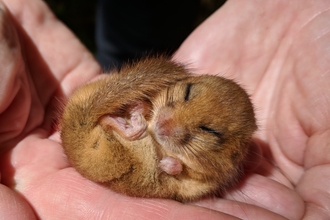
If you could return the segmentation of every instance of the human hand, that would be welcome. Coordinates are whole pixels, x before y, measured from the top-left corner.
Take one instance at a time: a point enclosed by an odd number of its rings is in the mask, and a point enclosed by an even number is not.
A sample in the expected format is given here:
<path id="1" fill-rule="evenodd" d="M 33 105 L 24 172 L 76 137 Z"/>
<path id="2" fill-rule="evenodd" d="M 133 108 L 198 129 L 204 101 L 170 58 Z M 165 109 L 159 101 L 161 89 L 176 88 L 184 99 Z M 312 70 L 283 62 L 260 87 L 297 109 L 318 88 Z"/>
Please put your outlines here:
<path id="1" fill-rule="evenodd" d="M 193 218 L 198 215 L 202 219 L 210 219 L 226 215 L 200 207 L 186 205 L 170 200 L 149 199 L 133 198 L 115 193 L 82 177 L 68 164 L 61 145 L 58 132 L 51 133 L 52 120 L 60 110 L 58 104 L 78 86 L 94 77 L 100 72 L 100 68 L 93 58 L 71 33 L 60 23 L 54 18 L 52 14 L 42 1 L 36 0 L 8 0 L 4 2 L 12 14 L 13 20 L 3 6 L 0 15 L 0 45 L 1 49 L 0 60 L 2 67 L 0 89 L 1 93 L 0 102 L 1 109 L 0 119 L 1 123 L 0 144 L 1 148 L 0 163 L 1 182 L 0 187 L 0 208 L 1 218 L 8 219 L 31 219 L 35 218 L 46 219 L 96 219 L 100 218 L 117 219 L 141 218 L 152 219 L 174 219 Z"/>
<path id="2" fill-rule="evenodd" d="M 186 40 L 177 53 L 175 58 L 181 61 L 190 62 L 192 67 L 202 73 L 206 72 L 223 75 L 236 80 L 244 86 L 252 96 L 252 100 L 256 107 L 256 114 L 259 125 L 259 130 L 255 136 L 263 155 L 261 163 L 254 173 L 247 176 L 241 186 L 226 195 L 225 199 L 199 202 L 200 205 L 246 219 L 255 219 L 254 215 L 263 210 L 268 210 L 290 219 L 328 219 L 330 215 L 328 208 L 330 201 L 329 195 L 330 159 L 329 155 L 330 121 L 330 74 L 329 49 L 330 43 L 328 22 L 330 18 L 329 7 L 329 2 L 320 0 L 316 1 L 248 1 L 230 0 L 217 12 L 203 24 Z M 265 215 L 262 219 L 271 219 Z"/>
<path id="3" fill-rule="evenodd" d="M 50 164 L 45 164 L 37 159 L 53 161 L 52 165 L 61 166 L 56 160 L 56 155 L 61 154 L 59 144 L 49 139 L 52 123 L 59 109 L 58 104 L 78 86 L 82 83 L 90 79 L 101 71 L 99 66 L 90 54 L 81 44 L 68 29 L 55 18 L 42 1 L 7 0 L 0 3 L 0 46 L 1 50 L 0 57 L 1 74 L 0 87 L 0 172 L 1 176 L 0 193 L 0 207 L 1 219 L 30 219 L 36 214 L 39 215 L 39 207 L 35 207 L 35 199 L 38 201 L 47 194 L 37 196 L 40 191 L 31 191 L 32 197 L 25 191 L 32 185 L 37 188 L 42 187 L 42 175 L 49 174 L 43 169 L 38 169 Z M 56 145 L 58 152 L 50 153 Z M 56 169 L 51 166 L 45 169 Z M 10 9 L 8 11 L 4 4 Z M 35 210 L 34 214 L 31 207 Z"/>
<path id="4" fill-rule="evenodd" d="M 266 219 L 270 214 L 273 218 L 284 216 L 291 219 L 300 219 L 305 209 L 303 199 L 307 201 L 305 193 L 312 180 L 317 181 L 313 187 L 319 187 L 322 192 L 326 192 L 325 176 L 309 178 L 309 175 L 320 175 L 325 172 L 310 169 L 319 163 L 326 164 L 326 154 L 316 154 L 313 150 L 322 151 L 322 135 L 326 139 L 326 130 L 323 134 L 321 126 L 328 123 L 330 119 L 323 119 L 326 115 L 327 79 L 326 62 L 317 65 L 318 71 L 308 72 L 307 63 L 313 64 L 321 58 L 326 57 L 326 51 L 319 47 L 311 48 L 307 57 L 298 58 L 296 52 L 303 49 L 325 25 L 305 22 L 311 26 L 300 35 L 300 43 L 290 44 L 290 38 L 297 37 L 293 24 L 297 27 L 313 14 L 328 9 L 324 6 L 308 7 L 300 2 L 287 4 L 284 0 L 278 8 L 274 2 L 249 2 L 230 0 L 190 37 L 178 52 L 176 58 L 194 63 L 195 67 L 204 72 L 221 73 L 226 72 L 225 76 L 237 78 L 251 92 L 253 100 L 257 107 L 257 115 L 261 129 L 257 136 L 262 152 L 267 152 L 267 148 L 279 168 L 274 167 L 267 154 L 259 167 L 254 174 L 249 175 L 239 187 L 229 192 L 224 199 L 213 199 L 201 201 L 197 204 L 182 204 L 169 200 L 132 198 L 117 194 L 83 178 L 68 164 L 64 156 L 57 133 L 49 137 L 49 130 L 52 116 L 56 108 L 53 104 L 58 96 L 59 100 L 67 95 L 79 84 L 88 80 L 99 72 L 99 67 L 92 58 L 70 33 L 53 18 L 41 1 L 9 0 L 5 2 L 18 22 L 13 26 L 17 29 L 23 53 L 17 52 L 10 57 L 1 58 L 0 63 L 12 64 L 12 68 L 1 74 L 10 77 L 19 76 L 29 82 L 16 87 L 8 83 L 0 83 L 0 90 L 10 91 L 0 98 L 1 114 L 1 125 L 4 118 L 15 117 L 26 114 L 18 122 L 22 123 L 21 127 L 1 127 L 0 139 L 1 147 L 14 148 L 6 154 L 1 156 L 2 194 L 15 204 L 15 212 L 0 212 L 8 215 L 7 220 L 19 210 L 23 214 L 33 214 L 28 204 L 33 208 L 35 214 L 42 219 L 56 219 L 60 218 L 89 219 L 103 218 L 116 219 L 144 218 L 149 219 L 195 219 L 211 219 L 223 217 L 230 219 L 234 216 L 255 219 Z M 27 95 L 37 106 L 27 111 L 24 102 L 27 98 L 13 102 L 8 94 L 20 94 L 12 92 L 21 89 L 34 88 Z M 298 89 L 306 89 L 306 82 L 315 86 L 316 90 L 309 87 L 304 91 L 313 92 L 297 99 L 297 103 L 293 103 L 292 97 Z M 292 86 L 292 83 L 302 83 L 302 86 L 290 88 L 291 93 L 284 97 L 277 94 L 286 91 L 285 86 Z M 304 70 L 289 70 L 290 62 L 296 64 L 303 62 Z M 307 106 L 316 108 L 313 123 L 310 119 L 302 117 L 312 111 Z M 306 111 L 295 115 L 292 108 L 306 105 Z M 309 134 L 297 133 L 302 129 L 297 126 L 297 122 L 302 122 L 302 127 L 308 127 Z M 308 213 L 314 214 L 313 208 L 317 209 L 319 204 L 310 202 Z M 315 41 L 315 45 L 326 45 L 326 39 L 322 38 Z M 218 42 L 213 45 L 191 44 L 191 42 Z M 319 22 L 327 20 L 326 13 L 315 19 Z M 226 27 L 230 13 L 236 13 L 229 25 Z M 258 36 L 264 44 L 251 44 Z M 313 83 L 323 73 L 325 74 L 321 82 Z M 309 77 L 307 79 L 293 78 L 298 74 Z M 9 114 L 9 105 L 16 111 L 23 111 Z M 255 27 L 266 30 L 254 34 Z M 55 38 L 51 41 L 45 39 L 53 33 Z M 210 41 L 205 40 L 206 33 L 210 34 Z M 289 122 L 294 122 L 295 127 L 285 125 Z M 42 83 L 35 77 L 45 77 Z M 4 117 L 2 109 L 7 109 L 6 117 Z M 7 43 L 0 42 L 9 51 Z M 54 83 L 45 87 L 45 81 Z M 267 19 L 260 18 L 261 11 Z M 276 14 L 284 20 L 277 21 Z M 265 36 L 273 38 L 264 42 Z M 317 156 L 307 157 L 308 152 Z M 40 70 L 44 70 L 48 74 L 42 75 Z M 13 131 L 10 137 L 3 135 Z M 300 11 L 294 7 L 306 8 Z M 251 14 L 257 14 L 254 20 Z M 16 68 L 22 65 L 28 68 Z M 24 118 L 30 118 L 26 124 Z M 319 146 L 312 142 L 319 141 Z M 308 137 L 311 141 L 306 145 Z M 291 12 L 296 12 L 290 18 Z M 282 91 L 276 91 L 282 86 Z M 320 209 L 317 214 L 323 214 Z M 35 56 L 39 53 L 39 60 Z"/>

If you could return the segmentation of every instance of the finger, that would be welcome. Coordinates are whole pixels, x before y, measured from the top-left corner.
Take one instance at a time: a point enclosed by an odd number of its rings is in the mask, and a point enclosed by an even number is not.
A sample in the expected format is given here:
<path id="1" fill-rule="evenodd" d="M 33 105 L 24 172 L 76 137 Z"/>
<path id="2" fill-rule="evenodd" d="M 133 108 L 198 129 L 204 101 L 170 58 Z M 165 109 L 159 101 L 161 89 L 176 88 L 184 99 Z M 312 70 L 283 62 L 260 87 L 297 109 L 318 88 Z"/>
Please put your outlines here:
<path id="1" fill-rule="evenodd" d="M 38 188 L 34 187 L 25 194 L 31 196 L 37 193 L 45 196 L 37 198 L 30 201 L 36 208 L 42 219 L 47 218 L 47 216 L 51 216 L 55 218 L 90 219 L 155 219 L 159 220 L 182 219 L 220 219 L 225 217 L 229 219 L 237 219 L 224 214 L 207 209 L 189 205 L 185 205 L 171 200 L 147 199 L 129 197 L 116 193 L 97 184 L 84 179 L 73 169 L 67 168 L 51 178 L 46 179 L 39 184 Z M 54 207 L 56 207 L 56 213 L 54 213 Z M 51 201 L 49 198 L 53 198 Z"/>
<path id="2" fill-rule="evenodd" d="M 24 70 L 28 80 L 32 99 L 31 112 L 29 116 L 28 123 L 31 128 L 43 123 L 42 127 L 47 130 L 51 129 L 55 118 L 59 118 L 62 103 L 65 102 L 67 96 L 71 94 L 73 90 L 82 84 L 88 81 L 101 72 L 101 68 L 90 53 L 81 43 L 68 28 L 67 28 L 56 18 L 43 1 L 35 0 L 26 1 L 24 0 L 3 0 L 10 12 L 19 36 L 23 53 L 26 66 Z M 45 112 L 39 110 L 43 108 L 47 108 Z M 37 122 L 35 116 L 40 117 Z M 33 121 L 35 124 L 29 124 Z"/>
<path id="3" fill-rule="evenodd" d="M 0 70 L 1 79 L 0 84 L 0 113 L 4 111 L 8 106 L 14 98 L 16 93 L 12 91 L 17 90 L 17 70 L 21 64 L 20 47 L 17 34 L 3 4 L 0 4 L 0 51 L 1 49 L 0 58 L 0 64 L 2 68 Z"/>
<path id="4" fill-rule="evenodd" d="M 0 185 L 0 207 L 1 219 L 29 219 L 34 220 L 32 219 L 37 219 L 33 211 L 27 202 L 20 196 L 15 192 L 12 190 L 1 184 Z"/>
<path id="5" fill-rule="evenodd" d="M 21 55 L 21 49 L 17 33 L 9 14 L 4 5 L 0 3 L 0 67 L 1 65 L 0 73 L 1 77 L 0 84 L 0 119 L 1 123 L 0 130 L 0 143 L 2 143 L 0 151 L 3 151 L 8 147 L 3 143 L 19 135 L 23 130 L 29 114 L 29 110 L 31 103 L 31 99 L 29 96 L 29 90 L 28 81 L 25 76 L 25 68 L 22 56 Z"/>
<path id="6" fill-rule="evenodd" d="M 291 189 L 280 183 L 260 175 L 254 174 L 247 177 L 241 182 L 237 190 L 233 190 L 227 193 L 224 198 L 245 203 L 252 205 L 261 207 L 275 213 L 277 213 L 289 219 L 299 219 L 301 218 L 305 208 L 304 203 L 301 197 L 296 193 L 294 189 Z"/>
<path id="7" fill-rule="evenodd" d="M 330 191 L 329 187 L 330 171 L 330 165 L 322 165 L 316 166 L 307 170 L 302 177 L 297 185 L 297 191 L 302 197 L 306 203 L 306 210 L 305 214 L 304 219 L 327 219 L 330 215 L 329 207 L 330 201 L 330 195 L 329 197 Z"/>
<path id="8" fill-rule="evenodd" d="M 50 71 L 58 81 L 64 81 L 64 78 L 67 77 L 64 84 L 61 85 L 65 95 L 69 93 L 82 83 L 92 78 L 101 71 L 100 67 L 91 54 L 81 43 L 77 37 L 55 17 L 47 6 L 44 1 L 34 0 L 27 1 L 23 0 L 3 0 L 16 20 L 18 25 L 22 27 L 22 32 L 24 44 L 27 48 L 27 52 L 36 55 L 27 57 L 30 64 L 31 72 L 34 77 L 38 78 L 41 72 L 44 74 Z M 37 82 L 37 88 L 43 88 L 45 85 L 45 81 Z M 47 97 L 44 90 L 41 91 L 44 93 L 37 93 Z M 41 58 L 44 60 L 36 59 L 36 56 Z M 43 62 L 41 67 L 39 61 Z"/>
<path id="9" fill-rule="evenodd" d="M 251 220 L 260 219 L 285 220 L 283 219 L 288 219 L 280 215 L 258 206 L 247 204 L 247 203 L 230 200 L 220 199 L 213 200 L 211 199 L 206 199 L 208 200 L 203 200 L 197 203 L 197 205 L 215 210 L 225 213 L 229 215 L 235 216 L 241 219 Z"/>

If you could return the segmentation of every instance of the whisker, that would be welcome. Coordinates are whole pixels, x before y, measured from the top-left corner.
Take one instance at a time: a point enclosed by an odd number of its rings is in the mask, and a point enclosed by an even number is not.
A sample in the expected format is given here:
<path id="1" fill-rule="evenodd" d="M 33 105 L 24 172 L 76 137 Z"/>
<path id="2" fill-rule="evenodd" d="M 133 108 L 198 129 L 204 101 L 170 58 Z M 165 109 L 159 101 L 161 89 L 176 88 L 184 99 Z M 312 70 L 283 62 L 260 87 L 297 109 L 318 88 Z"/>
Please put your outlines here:
<path id="1" fill-rule="evenodd" d="M 189 144 L 188 146 L 184 146 L 183 148 L 186 154 L 190 153 L 196 160 L 199 164 L 200 166 L 204 167 L 210 165 L 214 168 L 217 168 L 215 164 L 205 156 L 203 148 L 203 146 L 194 144 L 195 145 Z"/>

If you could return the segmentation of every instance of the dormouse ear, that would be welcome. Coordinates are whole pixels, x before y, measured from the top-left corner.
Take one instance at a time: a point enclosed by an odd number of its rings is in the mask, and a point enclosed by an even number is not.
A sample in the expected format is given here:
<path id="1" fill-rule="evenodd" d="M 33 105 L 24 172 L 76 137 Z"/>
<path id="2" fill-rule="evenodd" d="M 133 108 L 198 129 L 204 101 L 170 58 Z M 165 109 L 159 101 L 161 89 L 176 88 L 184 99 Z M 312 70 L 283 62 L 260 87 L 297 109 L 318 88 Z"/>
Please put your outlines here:
<path id="1" fill-rule="evenodd" d="M 117 132 L 121 137 L 130 141 L 137 140 L 141 139 L 147 135 L 147 130 L 148 124 L 145 118 L 145 116 L 148 110 L 149 106 L 145 103 L 141 101 L 137 101 L 137 102 L 127 107 L 127 112 L 126 116 L 117 116 L 109 114 L 105 115 L 101 118 L 100 123 L 104 128 L 110 132 L 113 131 Z"/>

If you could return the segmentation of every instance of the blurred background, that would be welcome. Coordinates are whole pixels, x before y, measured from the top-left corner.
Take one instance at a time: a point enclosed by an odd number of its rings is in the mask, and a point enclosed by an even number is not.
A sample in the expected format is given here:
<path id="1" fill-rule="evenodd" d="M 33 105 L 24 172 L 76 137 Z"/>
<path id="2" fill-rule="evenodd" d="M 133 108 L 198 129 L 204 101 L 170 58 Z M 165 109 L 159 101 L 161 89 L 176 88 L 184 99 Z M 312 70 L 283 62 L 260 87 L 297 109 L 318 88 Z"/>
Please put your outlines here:
<path id="1" fill-rule="evenodd" d="M 98 12 L 100 15 L 100 10 L 106 10 L 102 8 L 104 4 L 108 4 L 106 0 L 101 0 L 97 6 L 98 1 L 86 0 L 44 0 L 60 20 L 69 27 L 90 51 L 101 60 L 104 55 L 100 54 L 98 56 L 98 49 L 103 48 L 104 42 L 100 45 L 96 44 L 97 40 L 102 41 L 102 36 L 96 36 L 96 28 L 97 22 L 101 19 L 96 17 Z M 225 3 L 225 0 L 195 0 L 198 3 L 197 8 L 197 16 L 195 16 L 193 23 L 194 28 Z M 129 51 L 130 55 L 120 56 L 120 59 L 129 59 L 135 56 L 132 51 Z M 181 12 L 186 13 L 184 10 L 186 2 L 190 2 L 189 1 L 183 2 L 179 7 Z M 129 8 L 129 1 L 122 0 L 120 4 L 125 5 L 123 6 Z M 112 61 L 110 57 L 109 60 L 104 60 L 104 67 L 110 62 L 116 63 L 118 61 Z M 184 33 L 184 38 L 191 32 L 190 30 L 186 33 Z M 129 26 L 125 22 L 122 26 Z M 153 1 L 157 4 L 162 1 Z M 176 45 L 171 49 L 175 50 L 177 46 Z M 120 43 L 114 42 L 115 46 Z M 121 20 L 125 19 L 127 17 L 122 17 Z M 176 4 L 182 0 L 177 0 Z M 117 17 L 122 14 L 116 14 Z M 110 26 L 110 31 L 114 32 L 111 28 Z M 143 52 L 139 52 L 139 56 Z M 118 50 L 122 48 L 115 48 Z M 103 1 L 103 5 L 100 4 Z M 177 7 L 174 4 L 173 7 Z M 189 10 L 188 6 L 186 10 Z M 140 2 L 136 0 L 135 2 Z M 110 11 L 109 13 L 114 13 Z"/>

